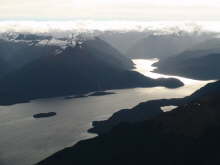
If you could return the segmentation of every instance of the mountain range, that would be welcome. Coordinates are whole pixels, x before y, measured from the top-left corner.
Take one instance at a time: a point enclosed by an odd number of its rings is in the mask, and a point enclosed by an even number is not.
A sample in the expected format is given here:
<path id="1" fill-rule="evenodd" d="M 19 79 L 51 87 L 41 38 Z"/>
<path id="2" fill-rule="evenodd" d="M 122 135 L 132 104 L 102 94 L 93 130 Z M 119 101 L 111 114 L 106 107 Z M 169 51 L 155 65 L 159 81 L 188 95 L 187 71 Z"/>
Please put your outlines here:
<path id="1" fill-rule="evenodd" d="M 139 58 L 143 59 L 156 58 L 163 59 L 165 58 L 174 56 L 182 52 L 187 49 L 191 48 L 192 46 L 197 44 L 205 40 L 210 37 L 204 34 L 199 35 L 197 34 L 189 34 L 182 32 L 183 33 L 180 32 L 176 34 L 152 34 L 141 39 L 140 39 L 127 50 L 126 55 L 131 58 Z"/>
<path id="2" fill-rule="evenodd" d="M 8 64 L 9 68 L 2 76 L 0 80 L 0 104 L 12 104 L 31 100 L 31 99 L 79 94 L 94 91 L 101 91 L 111 89 L 115 89 L 139 87 L 163 86 L 173 88 L 178 87 L 183 85 L 183 83 L 174 79 L 159 79 L 155 80 L 144 76 L 137 72 L 133 71 L 134 65 L 130 59 L 124 56 L 111 46 L 104 41 L 96 37 L 81 41 L 70 41 L 60 39 L 44 40 L 24 40 L 24 36 L 22 40 L 4 41 L 3 39 L 0 49 L 1 54 L 0 58 L 4 59 Z"/>
<path id="3" fill-rule="evenodd" d="M 156 65 L 158 69 L 154 71 L 158 72 L 175 75 L 183 76 L 195 79 L 204 80 L 216 80 L 220 78 L 220 68 L 219 64 L 220 56 L 220 40 L 218 39 L 211 39 L 213 40 L 208 40 L 201 43 L 175 56 L 160 60 Z"/>

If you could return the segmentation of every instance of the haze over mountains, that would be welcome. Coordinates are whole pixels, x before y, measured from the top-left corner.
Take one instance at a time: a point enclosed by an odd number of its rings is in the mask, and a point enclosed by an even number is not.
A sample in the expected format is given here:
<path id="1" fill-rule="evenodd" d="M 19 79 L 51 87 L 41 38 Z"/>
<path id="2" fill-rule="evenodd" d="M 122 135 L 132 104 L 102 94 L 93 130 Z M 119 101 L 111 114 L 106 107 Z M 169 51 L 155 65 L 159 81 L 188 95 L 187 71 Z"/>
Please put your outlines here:
<path id="1" fill-rule="evenodd" d="M 125 55 L 130 55 L 128 54 L 127 54 L 129 50 L 132 47 L 144 37 L 146 37 L 153 33 L 151 32 L 153 31 L 142 31 L 144 32 L 138 31 L 105 31 L 107 32 L 103 32 L 98 36 L 110 44 L 115 48 L 121 52 L 121 53 Z"/>
<path id="2" fill-rule="evenodd" d="M 190 96 L 184 98 L 155 100 L 142 103 L 131 109 L 124 109 L 117 112 L 107 120 L 103 121 L 93 122 L 94 127 L 88 131 L 95 133 L 99 133 L 98 137 L 80 142 L 74 146 L 63 150 L 40 162 L 41 165 L 58 164 L 110 164 L 130 164 L 143 163 L 172 165 L 181 164 L 219 164 L 218 153 L 218 148 L 220 144 L 218 139 L 219 135 L 219 100 L 220 82 L 211 83 L 197 91 Z M 213 36 L 196 34 L 191 36 L 167 34 L 163 35 L 150 35 L 135 42 L 128 50 L 127 56 L 131 58 L 158 58 L 162 60 L 156 66 L 160 67 L 156 70 L 165 73 L 189 77 L 197 79 L 219 79 L 218 66 L 219 57 L 219 39 L 213 38 Z M 170 112 L 162 113 L 161 106 L 180 106 Z"/>
<path id="3" fill-rule="evenodd" d="M 220 53 L 220 38 L 217 38 L 213 39 L 207 40 L 194 46 L 187 50 L 177 55 L 160 61 L 156 66 L 158 66 L 158 70 L 157 71 L 165 73 L 172 74 L 189 77 L 191 78 L 198 79 L 206 80 L 215 79 L 219 79 L 220 71 L 219 65 Z"/>
<path id="4" fill-rule="evenodd" d="M 16 100 L 22 101 L 37 98 L 84 93 L 92 91 L 125 88 L 155 86 L 178 87 L 181 83 L 172 79 L 167 80 L 163 79 L 154 80 L 146 77 L 136 72 L 131 71 L 135 66 L 129 58 L 158 58 L 162 61 L 157 66 L 165 72 L 172 73 L 175 66 L 181 67 L 182 65 L 173 62 L 178 53 L 183 52 L 182 58 L 178 57 L 176 61 L 189 58 L 187 69 L 193 69 L 189 65 L 195 66 L 194 72 L 184 71 L 187 74 L 196 75 L 198 79 L 201 73 L 196 73 L 206 67 L 203 76 L 208 75 L 203 79 L 217 79 L 216 74 L 214 71 L 217 65 L 218 57 L 217 52 L 218 40 L 212 38 L 217 34 L 205 32 L 190 32 L 178 31 L 174 33 L 167 33 L 161 34 L 156 31 L 148 31 L 130 31 L 126 32 L 108 31 L 104 32 L 94 31 L 94 33 L 76 34 L 72 34 L 72 37 L 63 37 L 57 38 L 45 34 L 39 35 L 28 33 L 8 33 L 8 35 L 2 35 L 0 47 L 0 61 L 2 64 L 1 78 L 2 90 L 4 98 L 2 104 L 12 103 Z M 206 63 L 209 67 L 201 65 L 202 61 L 207 61 Z M 215 54 L 210 58 L 204 55 L 212 53 Z M 188 48 L 192 54 L 185 55 Z M 196 52 L 199 47 L 204 49 L 197 53 Z M 209 66 L 208 61 L 214 64 Z M 178 73 L 178 68 L 175 68 L 175 72 Z M 171 67 L 172 72 L 169 72 L 169 67 Z M 204 56 L 200 56 L 202 51 Z M 201 69 L 196 65 L 200 65 Z M 7 100 L 15 100 L 13 102 Z M 18 96 L 22 93 L 23 96 Z"/>
<path id="5" fill-rule="evenodd" d="M 219 65 L 220 57 L 220 4 L 218 0 L 95 0 L 0 0 L 0 134 L 0 165 L 146 165 L 220 165 L 220 69 Z"/>
<path id="6" fill-rule="evenodd" d="M 178 54 L 187 49 L 193 46 L 206 39 L 207 36 L 205 35 L 192 34 L 188 34 L 183 32 L 181 34 L 181 32 L 178 34 L 154 34 L 140 40 L 127 50 L 127 55 L 132 58 L 157 58 L 161 59 Z"/>
<path id="7" fill-rule="evenodd" d="M 49 143 L 53 144 L 53 140 L 58 143 L 63 140 L 62 135 L 68 136 L 68 131 L 78 132 L 76 137 L 83 136 L 85 125 L 92 123 L 92 127 L 88 131 L 99 135 L 95 138 L 79 142 L 75 145 L 58 152 L 39 163 L 43 165 L 102 164 L 108 165 L 119 164 L 142 164 L 142 163 L 171 165 L 200 164 L 220 164 L 218 149 L 220 145 L 219 140 L 220 113 L 218 111 L 220 107 L 219 101 L 220 81 L 210 83 L 189 96 L 185 95 L 193 91 L 199 83 L 205 84 L 209 81 L 195 81 L 199 80 L 218 80 L 220 75 L 219 69 L 220 51 L 220 41 L 218 37 L 218 32 L 203 31 L 197 28 L 192 31 L 183 31 L 178 28 L 164 29 L 145 29 L 141 31 L 141 26 L 136 30 L 113 30 L 114 26 L 107 30 L 94 29 L 88 30 L 82 25 L 78 31 L 68 28 L 64 30 L 52 26 L 54 30 L 31 32 L 20 32 L 14 31 L 0 34 L 0 104 L 9 107 L 9 111 L 5 111 L 4 107 L 1 114 L 5 115 L 0 120 L 0 126 L 9 136 L 4 136 L 3 143 L 15 136 L 17 141 L 16 128 L 25 128 L 18 137 L 22 137 L 22 146 L 26 137 L 32 130 L 25 131 L 30 128 L 37 128 L 34 137 L 41 142 L 34 144 L 32 151 L 51 153 L 50 149 L 54 152 Z M 162 77 L 169 77 L 170 74 L 176 76 L 175 78 L 161 78 L 155 79 L 147 77 L 139 72 L 133 71 L 136 67 L 132 59 L 141 59 L 150 63 L 152 58 L 158 58 L 157 69 L 153 72 L 160 72 Z M 50 97 L 54 99 L 42 103 L 39 99 L 32 103 L 19 104 L 24 111 L 16 113 L 10 109 L 16 110 L 17 103 L 29 102 L 30 100 Z M 107 112 L 107 108 L 112 110 L 114 106 L 110 99 L 114 100 L 115 95 L 121 110 Z M 141 97 L 145 102 L 140 103 L 132 108 L 128 106 L 134 99 L 140 100 L 134 97 Z M 10 158 L 19 159 L 16 154 L 9 151 L 6 155 L 6 163 Z M 57 147 L 69 146 L 74 134 L 66 139 L 68 141 Z M 178 107 L 169 112 L 163 112 L 162 107 Z M 104 105 L 100 111 L 94 112 L 98 105 Z M 89 115 L 84 118 L 79 115 L 83 112 Z M 57 130 L 61 130 L 61 136 L 56 136 Z M 186 87 L 178 78 L 188 83 Z M 15 121 L 5 121 L 12 116 Z M 133 96 L 136 90 L 138 87 L 139 93 Z M 104 107 L 107 101 L 111 107 Z M 34 108 L 30 109 L 34 104 L 40 104 Z M 68 107 L 55 102 L 60 101 Z M 70 120 L 79 120 L 76 124 Z M 13 113 L 9 118 L 6 113 Z M 186 96 L 182 99 L 176 96 Z M 184 94 L 177 95 L 178 91 Z M 7 149 L 6 143 L 2 146 Z M 39 149 L 38 143 L 43 147 Z M 43 124 L 39 128 L 37 124 Z M 161 90 L 169 93 L 164 94 Z M 26 110 L 24 105 L 28 105 Z M 32 123 L 32 127 L 27 126 Z M 122 101 L 126 104 L 121 105 Z M 51 116 L 55 118 L 46 118 Z M 90 114 L 93 118 L 88 117 Z"/>
<path id="8" fill-rule="evenodd" d="M 133 37 L 133 40 L 126 41 L 126 38 L 119 35 L 117 39 L 112 33 L 111 38 L 114 38 L 106 41 L 110 43 L 110 44 L 117 40 L 127 46 L 126 56 L 133 59 L 138 58 L 142 59 L 157 58 L 161 61 L 154 65 L 159 68 L 154 72 L 166 73 L 165 74 L 177 75 L 190 78 L 202 80 L 215 80 L 219 79 L 219 66 L 218 62 L 220 49 L 219 48 L 220 44 L 218 34 L 210 33 L 197 32 L 189 33 L 182 31 L 172 33 L 155 33 L 157 32 L 149 33 L 143 33 L 142 37 L 138 35 L 141 38 Z M 132 36 L 129 32 L 127 36 Z M 122 35 L 126 36 L 126 33 Z"/>
<path id="9" fill-rule="evenodd" d="M 19 40 L 12 41 L 4 40 L 0 40 L 0 54 L 1 54 L 0 58 L 7 63 L 8 67 L 5 69 L 4 70 L 4 74 L 15 70 L 20 68 L 26 64 L 27 64 L 41 57 L 42 56 L 49 54 L 53 54 L 54 52 L 58 47 L 56 46 L 55 45 L 50 47 L 44 46 L 39 45 L 37 40 L 25 40 L 17 41 Z"/>
<path id="10" fill-rule="evenodd" d="M 28 36 L 20 35 L 14 39 L 16 40 L 2 40 L 0 49 L 1 53 L 1 58 L 7 62 L 10 67 L 2 74 L 1 83 L 1 104 L 11 104 L 37 98 L 50 97 L 84 93 L 100 90 L 127 88 L 139 87 L 162 86 L 170 87 L 171 88 L 183 85 L 180 81 L 172 79 L 163 79 L 153 80 L 133 71 L 134 65 L 130 59 L 124 56 L 104 41 L 96 37 L 83 40 L 68 41 L 67 39 L 51 39 L 50 37 L 29 35 Z"/>

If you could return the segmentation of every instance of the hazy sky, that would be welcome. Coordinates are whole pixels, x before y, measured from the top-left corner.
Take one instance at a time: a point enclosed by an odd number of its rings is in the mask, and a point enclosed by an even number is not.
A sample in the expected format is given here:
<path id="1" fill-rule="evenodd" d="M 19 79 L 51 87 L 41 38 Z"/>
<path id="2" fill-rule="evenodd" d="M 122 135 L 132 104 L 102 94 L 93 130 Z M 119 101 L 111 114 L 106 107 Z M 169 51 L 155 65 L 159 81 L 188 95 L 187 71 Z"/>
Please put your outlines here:
<path id="1" fill-rule="evenodd" d="M 220 0 L 0 0 L 0 19 L 75 19 L 73 18 L 82 19 L 80 18 L 89 19 L 117 19 L 148 20 L 152 21 L 159 20 L 217 20 L 220 18 Z"/>

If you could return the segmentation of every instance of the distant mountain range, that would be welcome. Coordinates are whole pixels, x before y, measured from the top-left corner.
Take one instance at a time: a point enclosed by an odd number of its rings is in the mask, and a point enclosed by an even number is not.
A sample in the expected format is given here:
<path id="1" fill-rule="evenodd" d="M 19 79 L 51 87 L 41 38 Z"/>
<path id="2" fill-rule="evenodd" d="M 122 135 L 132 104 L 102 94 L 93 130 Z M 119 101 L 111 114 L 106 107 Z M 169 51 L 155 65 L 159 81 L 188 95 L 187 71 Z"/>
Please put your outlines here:
<path id="1" fill-rule="evenodd" d="M 208 36 L 196 34 L 192 36 L 184 34 L 151 34 L 143 37 L 139 36 L 132 41 L 121 43 L 126 39 L 132 40 L 133 32 L 127 36 L 122 34 L 119 41 L 115 34 L 105 42 L 107 36 L 94 37 L 83 39 L 57 38 L 28 34 L 20 34 L 15 37 L 0 40 L 0 105 L 7 105 L 29 101 L 33 99 L 60 96 L 66 96 L 67 100 L 74 94 L 79 95 L 73 97 L 86 97 L 85 93 L 96 91 L 91 96 L 109 94 L 104 90 L 143 87 L 149 87 L 162 86 L 170 88 L 176 88 L 185 84 L 175 79 L 152 79 L 132 70 L 134 65 L 130 58 L 160 58 L 160 62 L 156 64 L 158 68 L 156 72 L 185 76 L 190 78 L 207 80 L 220 78 L 220 69 L 219 65 L 220 55 L 220 39 L 214 39 L 206 40 Z M 71 147 L 67 148 L 38 163 L 40 165 L 86 165 L 90 164 L 99 165 L 147 164 L 154 165 L 220 165 L 219 155 L 220 141 L 220 80 L 203 87 L 191 95 L 184 98 L 153 100 L 141 103 L 131 109 L 124 109 L 117 112 L 108 119 L 103 121 L 93 121 L 93 127 L 88 131 L 99 135 L 94 138 L 82 141 Z M 164 106 L 179 106 L 172 111 L 164 113 L 160 108 Z M 126 55 L 114 48 L 118 46 L 128 49 Z M 35 117 L 45 117 L 49 114 L 36 114 Z M 56 115 L 53 111 L 48 115 Z"/>
<path id="2" fill-rule="evenodd" d="M 116 35 L 116 34 L 111 32 L 102 34 L 103 39 L 115 47 L 121 47 L 126 48 L 124 52 L 125 56 L 134 59 L 142 59 L 157 58 L 161 60 L 155 65 L 159 68 L 156 71 L 156 72 L 187 77 L 194 79 L 204 80 L 208 80 L 219 79 L 220 72 L 219 63 L 218 65 L 220 50 L 220 39 L 216 38 L 216 34 L 206 33 L 191 33 L 183 32 L 162 34 L 154 32 L 150 32 L 146 33 L 138 33 L 138 35 L 134 32 L 124 33 Z M 119 46 L 121 42 L 124 46 Z M 119 43 L 115 45 L 115 43 Z"/>
<path id="3" fill-rule="evenodd" d="M 132 70 L 134 66 L 133 62 L 128 58 L 124 56 L 111 46 L 104 41 L 98 38 L 92 38 L 85 40 L 70 41 L 58 39 L 31 40 L 24 37 L 20 38 L 21 40 L 6 41 L 2 40 L 0 45 L 1 58 L 7 62 L 9 67 L 0 80 L 0 104 L 12 104 L 20 102 L 27 101 L 31 99 L 48 97 L 61 96 L 73 94 L 79 94 L 94 91 L 101 91 L 111 89 L 115 89 L 139 87 L 163 86 L 173 88 L 184 85 L 180 81 L 173 79 L 159 79 L 155 80 L 144 76 Z M 31 39 L 35 38 L 32 35 Z"/>
<path id="4" fill-rule="evenodd" d="M 185 50 L 188 49 L 194 45 L 195 45 L 209 37 L 211 37 L 204 34 L 203 35 L 193 34 L 182 33 L 178 34 L 152 34 L 139 40 L 132 46 L 127 50 L 126 55 L 131 58 L 142 58 L 146 59 L 153 58 L 157 58 L 162 59 L 173 56 L 180 53 Z"/>
<path id="5" fill-rule="evenodd" d="M 155 65 L 159 68 L 155 71 L 170 74 L 183 76 L 188 77 L 195 79 L 208 80 L 219 79 L 220 77 L 220 67 L 219 63 L 220 57 L 220 39 L 211 39 L 213 40 L 208 40 L 199 44 L 180 54 L 169 58 L 163 59 L 158 63 Z"/>
<path id="6" fill-rule="evenodd" d="M 125 31 L 127 32 L 121 31 L 105 31 L 107 32 L 102 32 L 102 33 L 98 35 L 98 37 L 105 41 L 121 52 L 122 54 L 127 55 L 127 51 L 134 45 L 145 37 L 149 36 L 153 32 L 149 31 L 142 32 L 136 31 Z"/>
<path id="7" fill-rule="evenodd" d="M 203 32 L 199 31 L 190 32 L 182 31 L 175 29 L 171 32 L 166 32 L 166 30 L 162 31 L 155 30 L 137 31 L 108 31 L 97 33 L 98 36 L 118 50 L 123 54 L 128 57 L 134 59 L 138 59 L 143 58 L 141 59 L 157 58 L 161 59 L 176 55 L 206 40 L 211 39 L 217 35 L 216 33 Z"/>
<path id="8" fill-rule="evenodd" d="M 220 134 L 219 130 L 220 128 L 220 99 L 219 101 L 220 81 L 209 84 L 196 92 L 193 95 L 178 101 L 179 107 L 172 111 L 149 117 L 145 116 L 145 121 L 130 123 L 132 122 L 124 122 L 120 123 L 108 132 L 92 139 L 81 141 L 74 146 L 63 150 L 40 162 L 39 165 L 52 165 L 64 164 L 69 165 L 78 164 L 82 165 L 87 164 L 92 164 L 96 165 L 103 164 L 107 165 L 134 164 L 140 164 L 171 165 L 183 164 L 192 165 L 198 164 L 207 165 L 211 164 L 216 165 L 220 164 L 219 154 L 220 140 L 219 142 Z M 139 106 L 140 107 L 139 111 L 151 111 L 144 103 Z M 170 100 L 165 100 L 163 101 L 177 103 L 175 98 Z M 136 107 L 129 111 L 135 111 Z M 134 112 L 133 116 L 136 116 Z"/>

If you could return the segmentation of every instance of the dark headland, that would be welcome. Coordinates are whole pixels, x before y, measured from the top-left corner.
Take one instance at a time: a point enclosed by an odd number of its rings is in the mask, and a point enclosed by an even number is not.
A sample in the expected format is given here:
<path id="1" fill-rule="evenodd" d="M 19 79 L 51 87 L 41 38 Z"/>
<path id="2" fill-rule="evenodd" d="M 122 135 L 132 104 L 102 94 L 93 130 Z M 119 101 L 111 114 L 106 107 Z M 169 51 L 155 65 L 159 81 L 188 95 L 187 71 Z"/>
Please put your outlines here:
<path id="1" fill-rule="evenodd" d="M 219 165 L 220 161 L 219 156 L 220 140 L 220 102 L 219 98 L 220 86 L 220 82 L 216 82 L 207 85 L 188 97 L 178 100 L 164 100 L 163 102 L 177 103 L 179 107 L 172 111 L 153 116 L 144 120 L 139 122 L 120 122 L 106 133 L 100 135 L 92 139 L 81 141 L 74 146 L 63 150 L 40 162 L 39 165 L 58 165 L 62 164 L 69 165 L 73 165 L 77 164 L 84 165 L 90 164 L 99 165 L 116 165 L 127 164 L 131 165 L 144 163 L 154 165 L 193 165 L 197 164 L 202 165 Z M 138 105 L 141 109 L 146 111 L 151 110 L 144 107 L 150 103 Z"/>

